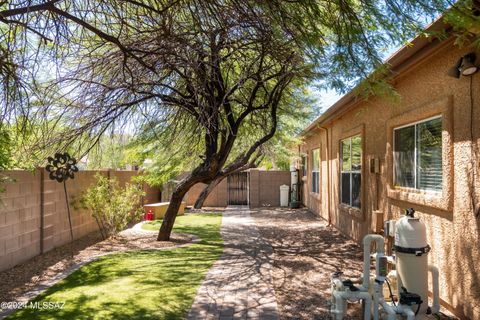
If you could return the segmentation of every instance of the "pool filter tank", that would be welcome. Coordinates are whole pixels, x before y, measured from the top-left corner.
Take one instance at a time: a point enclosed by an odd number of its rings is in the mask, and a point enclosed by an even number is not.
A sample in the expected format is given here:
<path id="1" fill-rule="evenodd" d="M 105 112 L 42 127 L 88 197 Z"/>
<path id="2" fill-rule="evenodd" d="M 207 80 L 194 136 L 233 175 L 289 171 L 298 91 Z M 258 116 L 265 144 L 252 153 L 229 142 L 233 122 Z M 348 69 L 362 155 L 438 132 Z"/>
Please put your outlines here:
<path id="1" fill-rule="evenodd" d="M 383 236 L 376 234 L 368 234 L 363 238 L 364 252 L 364 261 L 362 278 L 357 280 L 343 279 L 342 272 L 336 272 L 332 277 L 331 315 L 336 320 L 342 320 L 348 307 L 348 303 L 361 300 L 364 305 L 364 319 L 383 320 L 417 320 L 424 319 L 431 314 L 440 315 L 439 280 L 439 271 L 434 265 L 428 265 L 428 254 L 431 248 L 427 243 L 426 225 L 416 217 L 414 209 L 406 209 L 406 215 L 393 223 L 393 220 L 387 221 L 385 230 L 387 235 L 394 235 L 394 256 L 385 255 L 384 246 L 385 242 Z M 432 284 L 432 306 L 428 306 L 428 273 L 431 273 Z M 398 294 L 394 295 L 392 288 L 396 284 L 398 288 Z M 371 268 L 372 261 L 375 265 L 375 273 L 373 274 Z M 372 243 L 375 243 L 375 253 L 372 254 Z M 389 272 L 389 264 L 396 269 Z M 384 290 L 385 283 L 389 289 Z"/>
<path id="2" fill-rule="evenodd" d="M 396 265 L 398 289 L 400 304 L 410 306 L 417 316 L 426 314 L 428 307 L 428 254 L 430 247 L 427 243 L 426 227 L 424 223 L 414 216 L 415 211 L 412 209 L 407 209 L 406 214 L 396 222 L 394 247 L 396 259 Z"/>

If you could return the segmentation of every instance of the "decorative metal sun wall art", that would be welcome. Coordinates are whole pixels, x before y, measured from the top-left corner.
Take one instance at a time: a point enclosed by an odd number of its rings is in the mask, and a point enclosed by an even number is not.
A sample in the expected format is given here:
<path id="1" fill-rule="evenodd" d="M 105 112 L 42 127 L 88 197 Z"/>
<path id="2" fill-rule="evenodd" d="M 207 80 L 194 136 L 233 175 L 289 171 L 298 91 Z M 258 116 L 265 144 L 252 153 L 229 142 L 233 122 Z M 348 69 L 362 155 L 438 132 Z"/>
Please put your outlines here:
<path id="1" fill-rule="evenodd" d="M 49 177 L 51 180 L 55 180 L 60 183 L 64 182 L 63 183 L 65 195 L 67 210 L 69 223 L 71 239 L 73 242 L 73 232 L 71 218 L 70 210 L 67 191 L 66 184 L 66 180 L 70 179 L 74 179 L 74 175 L 78 170 L 77 163 L 76 159 L 71 157 L 67 152 L 64 153 L 55 153 L 54 157 L 48 157 L 48 164 L 45 169 L 49 172 Z"/>

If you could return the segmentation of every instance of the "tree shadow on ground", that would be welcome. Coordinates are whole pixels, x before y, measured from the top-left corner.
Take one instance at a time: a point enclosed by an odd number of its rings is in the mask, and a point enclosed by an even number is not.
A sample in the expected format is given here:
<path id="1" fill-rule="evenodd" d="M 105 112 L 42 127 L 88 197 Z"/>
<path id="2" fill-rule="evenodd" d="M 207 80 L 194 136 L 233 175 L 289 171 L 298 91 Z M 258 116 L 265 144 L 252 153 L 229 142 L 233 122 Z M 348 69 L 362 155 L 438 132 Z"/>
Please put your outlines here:
<path id="1" fill-rule="evenodd" d="M 261 236 L 269 242 L 273 248 L 273 273 L 276 295 L 279 303 L 281 319 L 330 319 L 330 281 L 332 272 L 343 271 L 345 277 L 356 279 L 361 276 L 363 256 L 361 248 L 355 243 L 348 239 L 333 228 L 327 226 L 327 223 L 307 210 L 285 210 L 263 209 L 252 213 Z M 349 305 L 348 315 L 347 319 L 362 319 L 361 307 L 358 303 Z"/>
<path id="2" fill-rule="evenodd" d="M 23 309 L 11 315 L 6 319 L 180 319 L 184 318 L 192 303 L 198 288 L 202 282 L 206 273 L 221 254 L 223 249 L 219 228 L 221 218 L 217 215 L 198 220 L 193 224 L 182 224 L 174 231 L 194 234 L 201 238 L 202 242 L 186 247 L 159 251 L 147 250 L 114 254 L 102 257 L 95 261 L 84 266 L 33 300 L 41 302 L 54 301 L 64 301 L 66 306 L 62 309 Z"/>
<path id="3" fill-rule="evenodd" d="M 73 263 L 71 258 L 88 247 L 102 241 L 102 239 L 99 233 L 92 233 L 77 240 L 73 243 L 58 247 L 44 254 L 36 256 L 10 269 L 0 272 L 0 301 L 11 301 L 13 297 L 20 295 L 22 293 L 33 289 L 43 277 L 51 271 L 63 269 Z"/>

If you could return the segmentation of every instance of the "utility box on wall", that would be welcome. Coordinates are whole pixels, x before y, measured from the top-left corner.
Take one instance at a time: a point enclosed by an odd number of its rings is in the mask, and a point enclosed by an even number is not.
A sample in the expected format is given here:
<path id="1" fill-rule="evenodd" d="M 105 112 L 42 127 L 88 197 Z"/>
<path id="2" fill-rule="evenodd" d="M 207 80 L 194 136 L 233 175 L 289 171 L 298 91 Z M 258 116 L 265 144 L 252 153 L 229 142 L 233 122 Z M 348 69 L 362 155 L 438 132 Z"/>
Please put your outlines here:
<path id="1" fill-rule="evenodd" d="M 373 173 L 380 174 L 380 159 L 375 157 L 370 159 L 370 172 Z"/>
<path id="2" fill-rule="evenodd" d="M 395 227 L 396 221 L 394 220 L 386 220 L 384 226 L 384 235 L 387 236 L 394 237 L 395 235 Z"/>

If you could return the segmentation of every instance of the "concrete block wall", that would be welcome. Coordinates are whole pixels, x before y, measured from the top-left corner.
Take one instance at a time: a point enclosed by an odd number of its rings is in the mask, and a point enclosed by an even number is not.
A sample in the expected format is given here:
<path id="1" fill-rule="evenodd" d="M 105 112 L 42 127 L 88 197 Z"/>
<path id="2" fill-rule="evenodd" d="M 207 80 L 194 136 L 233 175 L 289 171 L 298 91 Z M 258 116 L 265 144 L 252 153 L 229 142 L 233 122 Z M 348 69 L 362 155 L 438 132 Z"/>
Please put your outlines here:
<path id="1" fill-rule="evenodd" d="M 0 205 L 0 271 L 10 268 L 39 254 L 51 250 L 56 247 L 69 243 L 71 239 L 63 184 L 49 179 L 47 172 L 39 169 L 32 172 L 26 171 L 9 171 L 3 173 L 15 180 L 5 184 L 6 191 L 0 195 L 3 205 Z M 80 171 L 75 176 L 75 180 L 67 180 L 67 189 L 70 206 L 74 239 L 78 239 L 92 232 L 99 231 L 96 222 L 87 210 L 76 208 L 73 204 L 89 186 L 95 183 L 95 175 L 99 173 L 105 176 L 117 177 L 122 185 L 136 175 L 136 171 L 106 171 Z M 144 199 L 144 203 L 158 202 L 160 194 L 159 190 L 145 185 L 143 190 L 147 193 Z"/>
<path id="2" fill-rule="evenodd" d="M 66 201 L 63 184 L 49 179 L 47 173 L 44 176 L 44 209 L 45 221 L 44 226 L 45 230 L 44 237 L 44 252 L 48 251 L 56 247 L 69 243 L 71 240 Z M 68 180 L 66 185 L 70 206 L 74 241 L 90 233 L 98 230 L 97 224 L 90 214 L 87 210 L 73 207 L 72 202 L 80 198 L 83 192 L 89 187 L 95 183 L 95 176 L 98 171 L 81 171 L 76 174 L 74 180 Z M 107 171 L 100 171 L 100 174 L 107 176 Z"/>
<path id="3" fill-rule="evenodd" d="M 136 175 L 136 171 L 106 171 L 108 176 L 111 178 L 114 178 L 118 180 L 120 186 L 123 187 L 124 187 L 126 183 L 130 182 L 132 177 Z"/>
<path id="4" fill-rule="evenodd" d="M 143 187 L 145 194 L 143 201 L 144 205 L 145 204 L 153 203 L 161 201 L 161 192 L 160 188 L 155 187 L 151 187 L 145 184 L 144 183 L 144 187 Z"/>
<path id="5" fill-rule="evenodd" d="M 251 208 L 263 207 L 268 206 L 276 207 L 280 206 L 280 186 L 284 184 L 290 186 L 290 171 L 270 171 L 253 169 L 249 171 L 249 204 Z M 227 179 L 224 179 L 210 194 L 207 198 L 204 204 L 205 207 L 224 207 L 228 205 L 228 186 Z M 199 183 L 192 187 L 186 195 L 184 199 L 188 206 L 193 206 L 199 195 L 206 185 Z M 169 201 L 169 197 L 172 187 L 164 188 L 162 195 L 162 201 Z"/>
<path id="6" fill-rule="evenodd" d="M 221 181 L 219 185 L 211 192 L 205 201 L 204 204 L 205 207 L 224 207 L 228 205 L 227 180 L 226 178 Z M 191 188 L 186 195 L 184 199 L 186 202 L 187 206 L 193 206 L 197 199 L 200 194 L 206 186 L 206 184 L 198 183 Z M 164 200 L 169 202 L 169 199 Z"/>
<path id="7" fill-rule="evenodd" d="M 12 267 L 20 261 L 23 261 L 40 254 L 40 201 L 41 189 L 40 176 L 39 172 L 18 171 L 10 173 L 7 175 L 16 181 L 13 183 L 7 183 L 4 185 L 6 190 L 1 196 L 2 204 L 0 204 L 0 271 Z"/>
<path id="8" fill-rule="evenodd" d="M 261 202 L 260 199 L 260 172 L 257 170 L 250 170 L 249 175 L 249 204 L 252 208 L 259 207 Z"/>
<path id="9" fill-rule="evenodd" d="M 263 207 L 270 207 L 268 206 L 276 207 L 280 206 L 280 186 L 285 185 L 290 186 L 291 176 L 290 171 L 273 171 L 251 170 L 250 173 L 250 208 Z"/>

